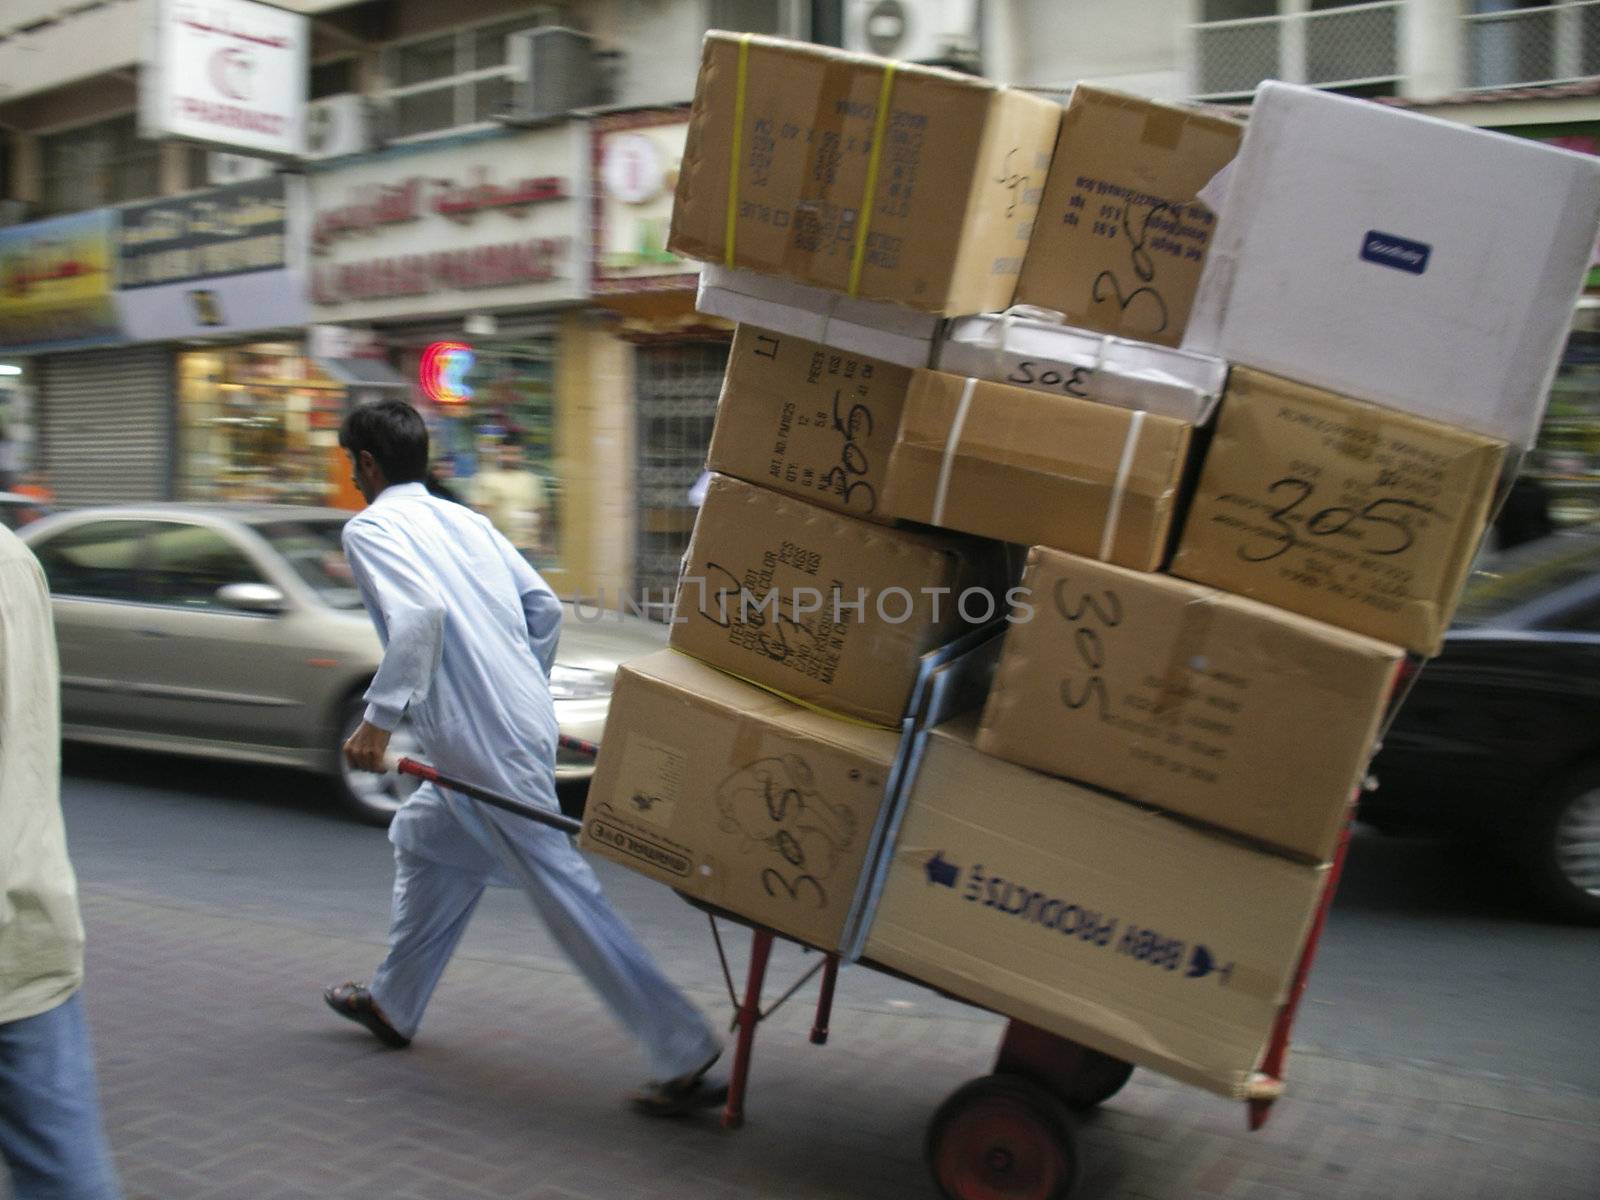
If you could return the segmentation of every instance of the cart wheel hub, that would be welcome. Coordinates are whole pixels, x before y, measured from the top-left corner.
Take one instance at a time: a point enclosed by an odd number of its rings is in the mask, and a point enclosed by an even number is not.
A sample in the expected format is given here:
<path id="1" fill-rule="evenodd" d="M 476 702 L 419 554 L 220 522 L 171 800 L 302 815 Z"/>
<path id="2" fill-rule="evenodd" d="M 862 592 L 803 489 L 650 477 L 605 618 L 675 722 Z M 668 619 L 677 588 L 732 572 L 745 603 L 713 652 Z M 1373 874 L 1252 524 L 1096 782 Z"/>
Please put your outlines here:
<path id="1" fill-rule="evenodd" d="M 1042 1127 L 1033 1113 L 1008 1097 L 994 1097 L 951 1120 L 936 1154 L 935 1174 L 949 1194 L 967 1200 L 1047 1200 L 1060 1194 L 1061 1187 L 1070 1175 L 1070 1165 L 1050 1131 Z"/>

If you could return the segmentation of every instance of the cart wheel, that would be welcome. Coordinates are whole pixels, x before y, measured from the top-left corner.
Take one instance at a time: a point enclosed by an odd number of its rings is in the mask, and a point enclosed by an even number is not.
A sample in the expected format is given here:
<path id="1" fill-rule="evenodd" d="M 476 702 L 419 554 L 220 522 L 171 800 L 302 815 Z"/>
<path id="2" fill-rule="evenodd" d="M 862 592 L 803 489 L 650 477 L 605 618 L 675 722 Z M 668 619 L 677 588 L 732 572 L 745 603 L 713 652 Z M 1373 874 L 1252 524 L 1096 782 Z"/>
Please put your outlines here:
<path id="1" fill-rule="evenodd" d="M 1063 1104 L 1042 1087 L 1018 1076 L 997 1073 L 968 1083 L 951 1095 L 940 1107 L 929 1124 L 925 1152 L 934 1180 L 947 1200 L 1065 1200 L 1075 1184 L 1078 1157 L 1070 1118 Z"/>
<path id="2" fill-rule="evenodd" d="M 1083 1046 L 1081 1063 L 1074 1075 L 1067 1079 L 1056 1081 L 1057 1094 L 1068 1107 L 1076 1111 L 1088 1110 L 1110 1099 L 1126 1085 L 1134 1070 L 1133 1064 Z"/>

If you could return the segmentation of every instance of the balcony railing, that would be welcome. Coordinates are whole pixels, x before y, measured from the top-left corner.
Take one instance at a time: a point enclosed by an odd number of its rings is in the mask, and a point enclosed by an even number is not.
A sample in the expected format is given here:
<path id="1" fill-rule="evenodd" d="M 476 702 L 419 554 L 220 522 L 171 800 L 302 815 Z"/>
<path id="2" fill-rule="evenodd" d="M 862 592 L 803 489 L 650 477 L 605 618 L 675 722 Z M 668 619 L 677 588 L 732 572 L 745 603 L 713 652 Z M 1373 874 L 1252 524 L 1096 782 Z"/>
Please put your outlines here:
<path id="1" fill-rule="evenodd" d="M 1466 79 L 1468 88 L 1473 89 L 1565 82 L 1600 74 L 1600 0 L 1554 3 L 1541 7 L 1464 15 Z"/>
<path id="2" fill-rule="evenodd" d="M 1228 99 L 1246 96 L 1264 79 L 1279 79 L 1325 87 L 1352 87 L 1390 84 L 1400 79 L 1399 28 L 1403 0 L 1386 0 L 1317 11 L 1201 24 L 1194 27 L 1193 95 L 1203 99 Z"/>

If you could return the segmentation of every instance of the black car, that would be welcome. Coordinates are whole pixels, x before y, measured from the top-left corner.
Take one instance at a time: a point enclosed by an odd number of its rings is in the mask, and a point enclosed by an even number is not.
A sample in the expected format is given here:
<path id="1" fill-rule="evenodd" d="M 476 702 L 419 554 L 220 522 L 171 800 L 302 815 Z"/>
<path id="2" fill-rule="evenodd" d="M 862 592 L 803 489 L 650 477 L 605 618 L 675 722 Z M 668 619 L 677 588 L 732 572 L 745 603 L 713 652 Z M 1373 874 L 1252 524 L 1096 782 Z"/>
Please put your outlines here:
<path id="1" fill-rule="evenodd" d="M 1378 786 L 1362 798 L 1361 818 L 1381 830 L 1477 833 L 1512 852 L 1538 890 L 1565 915 L 1600 922 L 1600 533 L 1559 533 L 1486 560 L 1475 570 L 1441 655 L 1421 670 L 1373 766 Z"/>

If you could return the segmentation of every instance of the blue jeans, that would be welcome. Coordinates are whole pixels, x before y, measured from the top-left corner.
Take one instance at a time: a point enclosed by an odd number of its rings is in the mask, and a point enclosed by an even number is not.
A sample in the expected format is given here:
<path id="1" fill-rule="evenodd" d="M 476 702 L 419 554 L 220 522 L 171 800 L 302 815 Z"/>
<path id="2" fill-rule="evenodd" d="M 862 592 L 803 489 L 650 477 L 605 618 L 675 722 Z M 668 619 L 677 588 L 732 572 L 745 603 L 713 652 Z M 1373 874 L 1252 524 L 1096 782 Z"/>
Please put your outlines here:
<path id="1" fill-rule="evenodd" d="M 119 1200 L 121 1195 L 103 1132 L 90 1041 L 80 993 L 74 993 L 68 1000 L 41 1014 L 0 1024 L 0 1155 L 10 1168 L 16 1200 Z"/>

